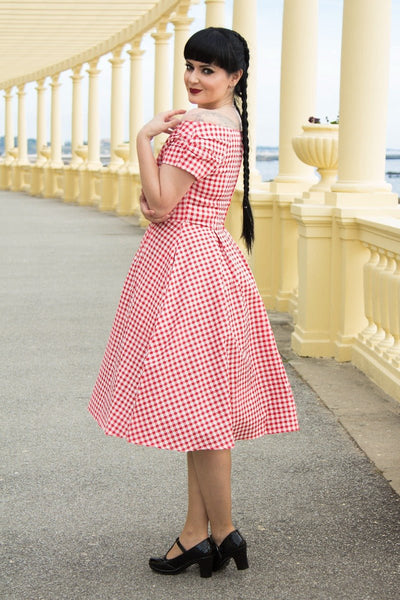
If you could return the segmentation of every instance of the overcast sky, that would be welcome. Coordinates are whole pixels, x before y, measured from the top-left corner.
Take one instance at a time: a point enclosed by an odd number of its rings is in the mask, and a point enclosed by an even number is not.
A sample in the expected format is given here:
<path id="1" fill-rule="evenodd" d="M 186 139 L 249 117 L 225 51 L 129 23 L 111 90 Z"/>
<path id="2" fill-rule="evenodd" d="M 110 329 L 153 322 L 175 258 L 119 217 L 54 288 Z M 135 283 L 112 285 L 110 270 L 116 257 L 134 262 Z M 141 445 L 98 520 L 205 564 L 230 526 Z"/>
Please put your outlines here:
<path id="1" fill-rule="evenodd" d="M 257 116 L 257 144 L 277 146 L 279 138 L 279 104 L 280 64 L 283 0 L 258 0 L 258 45 L 257 68 L 258 103 Z M 327 115 L 332 121 L 339 112 L 340 55 L 343 0 L 319 0 L 319 38 L 317 107 L 315 114 L 323 118 Z M 388 118 L 387 148 L 400 148 L 400 0 L 392 0 L 392 12 L 391 61 Z M 99 67 L 102 71 L 100 83 L 101 138 L 109 138 L 110 88 L 110 66 L 107 55 L 100 60 Z M 152 37 L 146 35 L 141 46 L 146 50 L 144 61 L 145 119 L 150 119 L 152 115 L 153 97 L 153 76 L 154 46 Z M 70 77 L 71 72 L 64 72 L 60 79 L 63 83 L 62 92 L 62 137 L 63 141 L 71 138 L 71 95 L 72 85 Z M 26 86 L 28 111 L 27 126 L 28 137 L 36 137 L 36 100 L 35 83 L 31 83 Z M 123 53 L 126 57 L 124 68 L 124 90 L 125 140 L 128 140 L 129 80 L 129 58 L 125 51 L 129 49 L 127 45 Z M 192 25 L 192 32 L 205 26 L 205 12 L 203 0 L 199 5 L 193 6 L 191 14 L 195 19 Z M 231 28 L 232 0 L 226 0 L 226 26 Z M 85 106 L 87 102 L 87 75 L 83 82 L 83 95 Z M 2 100 L 0 112 L 1 131 L 4 123 L 4 102 Z M 14 110 L 15 133 L 17 120 L 17 104 L 15 99 Z M 47 102 L 50 106 L 50 92 L 47 92 Z M 85 132 L 87 127 L 87 120 L 85 116 Z M 48 124 L 48 138 L 50 133 Z"/>

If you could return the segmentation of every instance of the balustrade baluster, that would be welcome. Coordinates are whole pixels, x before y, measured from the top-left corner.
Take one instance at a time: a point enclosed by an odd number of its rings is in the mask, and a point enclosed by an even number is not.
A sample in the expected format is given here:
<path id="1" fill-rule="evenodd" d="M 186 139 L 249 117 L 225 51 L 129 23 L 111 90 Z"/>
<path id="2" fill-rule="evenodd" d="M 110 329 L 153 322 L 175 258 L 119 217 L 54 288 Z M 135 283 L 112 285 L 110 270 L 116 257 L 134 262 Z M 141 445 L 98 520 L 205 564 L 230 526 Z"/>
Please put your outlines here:
<path id="1" fill-rule="evenodd" d="M 367 340 L 367 345 L 374 349 L 376 345 L 385 338 L 385 333 L 382 327 L 382 275 L 387 263 L 387 259 L 384 251 L 378 248 L 379 257 L 379 261 L 372 273 L 372 314 L 374 323 L 376 324 L 377 330 L 375 334 Z"/>
<path id="2" fill-rule="evenodd" d="M 364 303 L 365 315 L 368 321 L 368 325 L 358 336 L 361 341 L 364 342 L 375 334 L 377 330 L 377 326 L 373 319 L 373 303 L 372 299 L 373 295 L 373 274 L 379 261 L 379 255 L 376 247 L 366 243 L 362 244 L 370 250 L 370 259 L 364 266 Z"/>
<path id="3" fill-rule="evenodd" d="M 395 270 L 395 262 L 393 254 L 386 252 L 387 263 L 385 268 L 381 275 L 381 288 L 380 292 L 381 300 L 381 320 L 382 328 L 386 336 L 375 346 L 375 351 L 381 354 L 393 345 L 394 339 L 390 331 L 389 312 L 389 298 L 392 278 Z"/>
<path id="4" fill-rule="evenodd" d="M 391 278 L 388 299 L 388 307 L 390 331 L 393 337 L 394 341 L 393 345 L 384 351 L 383 356 L 386 360 L 391 361 L 394 366 L 398 368 L 400 367 L 400 254 L 396 254 L 394 258 L 395 264 L 396 266 Z"/>

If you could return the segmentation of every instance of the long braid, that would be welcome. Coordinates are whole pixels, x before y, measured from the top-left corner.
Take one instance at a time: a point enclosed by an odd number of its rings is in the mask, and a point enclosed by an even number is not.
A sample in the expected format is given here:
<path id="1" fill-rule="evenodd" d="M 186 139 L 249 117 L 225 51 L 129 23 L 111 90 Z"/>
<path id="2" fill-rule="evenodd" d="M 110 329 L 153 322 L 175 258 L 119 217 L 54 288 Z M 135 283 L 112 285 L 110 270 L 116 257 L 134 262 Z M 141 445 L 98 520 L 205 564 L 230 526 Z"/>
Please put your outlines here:
<path id="1" fill-rule="evenodd" d="M 242 136 L 243 146 L 243 191 L 242 210 L 243 216 L 242 235 L 249 253 L 251 252 L 254 241 L 254 220 L 250 203 L 250 179 L 249 156 L 248 118 L 247 95 L 247 86 L 249 59 L 249 50 L 246 40 L 238 33 L 234 32 L 241 42 L 244 50 L 245 66 L 243 70 L 243 74 L 236 87 L 235 92 L 240 97 L 241 101 Z M 236 101 L 235 106 L 237 107 Z"/>

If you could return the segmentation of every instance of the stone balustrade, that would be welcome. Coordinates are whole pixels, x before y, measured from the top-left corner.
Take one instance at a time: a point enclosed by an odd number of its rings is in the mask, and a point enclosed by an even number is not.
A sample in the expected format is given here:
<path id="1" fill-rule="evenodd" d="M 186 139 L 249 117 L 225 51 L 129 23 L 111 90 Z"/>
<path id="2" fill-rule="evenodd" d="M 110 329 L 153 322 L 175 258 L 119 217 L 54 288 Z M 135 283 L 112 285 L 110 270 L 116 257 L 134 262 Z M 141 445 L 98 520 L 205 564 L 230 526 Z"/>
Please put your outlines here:
<path id="1" fill-rule="evenodd" d="M 364 307 L 366 326 L 360 331 L 355 340 L 352 351 L 352 360 L 357 366 L 371 377 L 390 394 L 400 400 L 400 242 L 400 219 L 386 218 L 368 219 L 358 219 L 360 235 L 360 242 L 369 252 L 369 259 L 363 267 L 364 275 Z"/>

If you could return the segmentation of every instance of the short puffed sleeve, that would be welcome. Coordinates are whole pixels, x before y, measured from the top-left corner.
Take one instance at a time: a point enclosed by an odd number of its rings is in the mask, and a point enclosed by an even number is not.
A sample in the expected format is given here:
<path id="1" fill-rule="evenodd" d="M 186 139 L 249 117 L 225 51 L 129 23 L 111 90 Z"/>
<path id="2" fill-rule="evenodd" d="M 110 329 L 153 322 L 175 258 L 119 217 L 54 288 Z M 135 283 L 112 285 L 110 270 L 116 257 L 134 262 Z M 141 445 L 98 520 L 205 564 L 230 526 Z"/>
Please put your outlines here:
<path id="1" fill-rule="evenodd" d="M 194 176 L 197 181 L 217 172 L 226 157 L 228 142 L 213 125 L 205 122 L 187 121 L 182 121 L 169 136 L 161 150 L 157 161 L 159 165 L 164 164 L 172 165 L 188 172 Z"/>

